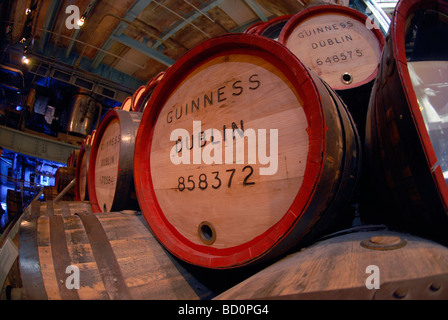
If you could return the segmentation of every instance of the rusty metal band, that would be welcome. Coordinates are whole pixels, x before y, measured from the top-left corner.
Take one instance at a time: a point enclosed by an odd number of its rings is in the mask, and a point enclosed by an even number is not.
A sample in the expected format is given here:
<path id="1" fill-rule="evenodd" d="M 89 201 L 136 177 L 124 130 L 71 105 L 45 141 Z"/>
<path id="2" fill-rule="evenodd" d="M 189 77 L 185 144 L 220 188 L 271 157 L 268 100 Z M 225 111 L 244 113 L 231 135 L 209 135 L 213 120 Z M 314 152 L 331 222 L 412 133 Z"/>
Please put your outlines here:
<path id="1" fill-rule="evenodd" d="M 48 300 L 42 275 L 39 260 L 37 241 L 37 222 L 38 216 L 34 216 L 27 220 L 23 220 L 19 229 L 19 263 L 21 275 L 27 299 L 32 300 Z"/>
<path id="2" fill-rule="evenodd" d="M 55 215 L 49 218 L 50 226 L 50 237 L 51 249 L 53 261 L 54 268 L 56 275 L 59 290 L 62 300 L 79 300 L 79 296 L 76 289 L 69 289 L 67 288 L 65 279 L 67 279 L 68 275 L 66 272 L 66 268 L 72 264 L 65 236 L 65 231 L 63 217 L 59 215 Z"/>
<path id="3" fill-rule="evenodd" d="M 110 298 L 113 300 L 130 300 L 132 297 L 122 275 L 121 270 L 107 236 L 100 222 L 94 214 L 86 212 L 79 212 L 81 213 L 76 213 L 82 221 L 91 246 L 94 257 L 97 264 L 100 275 Z"/>

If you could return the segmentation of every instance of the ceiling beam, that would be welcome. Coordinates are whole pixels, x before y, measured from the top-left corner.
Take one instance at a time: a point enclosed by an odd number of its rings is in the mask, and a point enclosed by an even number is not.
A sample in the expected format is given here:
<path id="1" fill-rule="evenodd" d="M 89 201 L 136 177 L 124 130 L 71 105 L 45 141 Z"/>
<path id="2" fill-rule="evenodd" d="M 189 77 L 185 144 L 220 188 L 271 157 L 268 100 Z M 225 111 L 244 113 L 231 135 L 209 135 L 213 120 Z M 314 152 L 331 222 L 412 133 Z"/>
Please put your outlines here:
<path id="1" fill-rule="evenodd" d="M 259 18 L 260 20 L 264 22 L 268 21 L 268 19 L 259 6 L 254 0 L 244 0 L 246 4 L 250 7 Z"/>
<path id="2" fill-rule="evenodd" d="M 138 51 L 155 60 L 167 66 L 170 66 L 176 62 L 172 59 L 153 49 L 149 47 L 143 43 L 136 40 L 124 34 L 122 34 L 118 36 L 113 35 L 109 38 L 113 41 L 116 41 L 126 46 Z"/>
<path id="3" fill-rule="evenodd" d="M 211 3 L 205 7 L 200 9 L 200 11 L 197 11 L 193 14 L 187 18 L 175 24 L 174 25 L 170 30 L 160 37 L 163 41 L 165 41 L 174 36 L 177 32 L 181 30 L 193 21 L 205 13 L 224 2 L 224 0 L 216 0 Z M 158 39 L 152 47 L 154 48 L 154 49 L 158 47 L 161 43 Z"/>
<path id="4" fill-rule="evenodd" d="M 104 58 L 106 54 L 104 53 L 111 48 L 114 42 L 111 38 L 114 36 L 116 37 L 121 35 L 131 22 L 135 20 L 140 13 L 153 1 L 151 0 L 137 0 L 134 4 L 125 15 L 125 16 L 122 18 L 130 23 L 123 22 L 125 21 L 120 21 L 113 31 L 109 36 L 103 43 L 101 47 L 102 50 L 98 51 L 96 55 L 93 60 L 92 69 L 96 69 Z"/>
<path id="5" fill-rule="evenodd" d="M 49 36 L 48 32 L 45 30 L 51 30 L 61 3 L 61 1 L 59 0 L 50 0 L 50 1 L 44 20 L 39 43 L 39 48 L 40 52 L 44 52 L 44 49 Z"/>

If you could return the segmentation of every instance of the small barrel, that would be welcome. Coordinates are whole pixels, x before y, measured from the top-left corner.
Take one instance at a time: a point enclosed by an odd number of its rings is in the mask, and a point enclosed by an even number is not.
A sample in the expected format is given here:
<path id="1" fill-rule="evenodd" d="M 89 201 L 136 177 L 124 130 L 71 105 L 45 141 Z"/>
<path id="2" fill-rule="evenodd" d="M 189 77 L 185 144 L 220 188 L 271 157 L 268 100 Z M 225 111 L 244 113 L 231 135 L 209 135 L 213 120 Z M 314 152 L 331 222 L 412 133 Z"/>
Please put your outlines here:
<path id="1" fill-rule="evenodd" d="M 339 5 L 315 5 L 307 8 L 293 16 L 283 28 L 278 41 L 285 45 L 306 65 L 313 70 L 338 93 L 347 105 L 358 127 L 361 138 L 363 140 L 365 125 L 365 120 L 371 91 L 377 72 L 378 65 L 384 43 L 384 37 L 380 30 L 373 27 L 369 18 L 355 9 Z"/>
<path id="2" fill-rule="evenodd" d="M 120 108 L 120 110 L 128 111 L 132 111 L 133 107 L 133 98 L 132 96 L 128 96 L 123 102 Z"/>
<path id="3" fill-rule="evenodd" d="M 364 193 L 366 200 L 361 211 L 367 221 L 385 221 L 399 227 L 422 233 L 426 236 L 448 243 L 448 113 L 447 104 L 448 87 L 441 84 L 448 83 L 448 49 L 446 39 L 448 28 L 448 5 L 446 1 L 430 0 L 426 1 L 411 0 L 399 2 L 396 7 L 382 57 L 379 74 L 373 89 L 367 120 L 366 137 L 366 171 L 370 176 Z"/>
<path id="4" fill-rule="evenodd" d="M 139 104 L 139 100 L 143 97 L 147 89 L 146 90 L 146 86 L 142 85 L 135 91 L 132 97 L 132 102 L 133 100 L 131 111 L 138 112 L 138 110 L 137 105 Z"/>
<path id="5" fill-rule="evenodd" d="M 151 107 L 143 115 L 136 140 L 134 164 L 135 185 L 140 207 L 153 233 L 166 248 L 176 256 L 192 264 L 217 269 L 225 269 L 249 265 L 279 256 L 297 245 L 311 241 L 331 229 L 340 228 L 339 223 L 352 222 L 352 215 L 343 209 L 350 200 L 358 175 L 360 156 L 359 138 L 353 122 L 339 97 L 282 45 L 268 38 L 245 34 L 234 34 L 211 39 L 194 48 L 168 70 L 150 100 Z"/>
<path id="6" fill-rule="evenodd" d="M 88 171 L 91 146 L 93 142 L 93 135 L 88 135 L 81 146 L 78 159 L 79 159 L 79 164 L 76 168 L 76 174 L 75 189 L 76 201 L 82 201 L 89 200 L 88 193 L 88 187 L 87 183 L 88 179 Z"/>
<path id="7" fill-rule="evenodd" d="M 156 87 L 160 82 L 164 76 L 165 72 L 163 72 L 165 71 L 161 72 L 149 81 L 148 82 L 144 91 L 138 100 L 135 104 L 135 111 L 143 113 L 147 106 L 148 102 Z"/>
<path id="8" fill-rule="evenodd" d="M 138 209 L 138 205 L 135 194 L 133 179 L 133 163 L 135 138 L 141 118 L 141 113 L 112 109 L 105 114 L 96 132 L 89 159 L 88 182 L 88 190 L 90 203 L 94 212 L 103 212 L 116 211 L 128 209 Z"/>
<path id="9" fill-rule="evenodd" d="M 257 27 L 256 32 L 257 36 L 258 35 L 267 37 L 271 39 L 278 40 L 281 32 L 286 23 L 287 23 L 292 16 L 293 15 L 282 15 L 284 16 L 279 16 L 271 19 L 263 24 Z"/>
<path id="10" fill-rule="evenodd" d="M 58 193 L 60 193 L 76 176 L 76 168 L 74 167 L 59 167 L 56 172 L 55 175 L 55 186 Z M 74 200 L 75 198 L 75 188 L 70 188 L 66 194 L 63 197 L 64 200 Z"/>
<path id="11" fill-rule="evenodd" d="M 9 220 L 11 220 L 22 213 L 22 196 L 20 191 L 16 191 L 12 189 L 7 189 L 6 195 L 6 199 L 7 213 Z"/>

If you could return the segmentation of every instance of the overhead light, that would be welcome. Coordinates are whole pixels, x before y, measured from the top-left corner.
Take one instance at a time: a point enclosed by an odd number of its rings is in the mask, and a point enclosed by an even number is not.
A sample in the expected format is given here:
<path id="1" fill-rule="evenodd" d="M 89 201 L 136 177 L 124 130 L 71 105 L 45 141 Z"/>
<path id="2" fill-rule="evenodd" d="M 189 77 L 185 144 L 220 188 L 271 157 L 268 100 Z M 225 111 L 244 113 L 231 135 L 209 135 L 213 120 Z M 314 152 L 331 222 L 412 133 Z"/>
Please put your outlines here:
<path id="1" fill-rule="evenodd" d="M 22 57 L 22 61 L 24 64 L 28 64 L 30 62 L 29 58 L 28 58 L 25 56 Z"/>
<path id="2" fill-rule="evenodd" d="M 26 8 L 26 12 L 25 10 L 26 15 L 29 15 L 31 13 L 31 9 L 30 8 Z"/>
<path id="3" fill-rule="evenodd" d="M 77 21 L 77 25 L 81 27 L 82 26 L 84 25 L 85 21 L 85 16 L 81 16 L 81 18 Z"/>

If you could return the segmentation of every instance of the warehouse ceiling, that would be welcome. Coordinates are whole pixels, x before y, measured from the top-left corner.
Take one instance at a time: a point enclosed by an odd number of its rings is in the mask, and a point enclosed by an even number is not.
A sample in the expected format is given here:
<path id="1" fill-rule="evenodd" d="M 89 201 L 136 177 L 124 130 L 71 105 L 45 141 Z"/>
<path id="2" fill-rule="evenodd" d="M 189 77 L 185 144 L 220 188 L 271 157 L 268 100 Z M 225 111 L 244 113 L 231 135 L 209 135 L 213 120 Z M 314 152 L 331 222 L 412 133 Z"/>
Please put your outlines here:
<path id="1" fill-rule="evenodd" d="M 8 35 L 10 43 L 19 51 L 24 47 L 26 55 L 30 57 L 29 69 L 42 75 L 49 70 L 37 70 L 42 62 L 63 65 L 73 70 L 81 70 L 118 83 L 133 89 L 148 81 L 172 64 L 190 49 L 207 39 L 228 33 L 242 32 L 251 25 L 260 21 L 266 21 L 278 16 L 295 14 L 304 8 L 310 0 L 169 0 L 21 0 L 9 2 Z M 84 18 L 84 25 L 78 27 L 77 22 L 80 18 Z"/>

